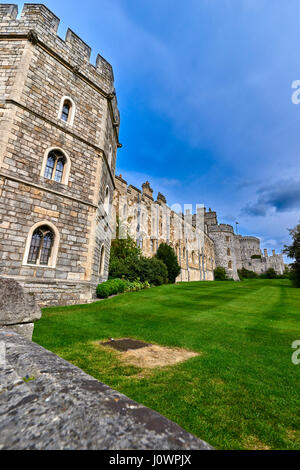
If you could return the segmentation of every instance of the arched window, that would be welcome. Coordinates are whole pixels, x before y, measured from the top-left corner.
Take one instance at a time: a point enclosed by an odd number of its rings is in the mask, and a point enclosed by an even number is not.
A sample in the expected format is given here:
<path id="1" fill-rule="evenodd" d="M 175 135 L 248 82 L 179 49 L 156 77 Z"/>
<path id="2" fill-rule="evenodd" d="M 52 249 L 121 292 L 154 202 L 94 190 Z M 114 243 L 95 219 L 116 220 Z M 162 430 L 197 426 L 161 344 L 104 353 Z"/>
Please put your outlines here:
<path id="1" fill-rule="evenodd" d="M 109 196 L 109 188 L 107 185 L 105 192 L 104 205 L 104 209 L 107 214 L 108 214 L 109 210 L 110 197 Z"/>
<path id="2" fill-rule="evenodd" d="M 64 96 L 61 100 L 58 116 L 59 118 L 70 125 L 72 125 L 74 120 L 75 112 L 75 104 L 73 100 L 69 97 Z"/>
<path id="3" fill-rule="evenodd" d="M 42 225 L 35 229 L 32 235 L 28 256 L 27 260 L 27 264 L 44 265 L 48 266 L 51 255 L 53 245 L 55 236 L 53 232 L 50 227 L 46 225 Z"/>
<path id="4" fill-rule="evenodd" d="M 228 268 L 231 269 L 232 269 L 232 261 L 229 261 L 228 264 Z"/>
<path id="5" fill-rule="evenodd" d="M 70 115 L 71 108 L 72 106 L 69 100 L 65 100 L 63 104 L 62 112 L 61 115 L 61 119 L 65 121 L 66 122 L 68 122 Z"/>
<path id="6" fill-rule="evenodd" d="M 48 154 L 45 162 L 44 177 L 48 179 L 53 180 L 60 183 L 64 183 L 66 178 L 68 171 L 66 171 L 67 163 L 67 159 L 65 155 L 61 150 L 57 149 L 52 149 Z"/>
<path id="7" fill-rule="evenodd" d="M 100 256 L 99 269 L 99 275 L 102 276 L 103 276 L 104 272 L 104 268 L 105 254 L 105 249 L 104 244 L 102 244 L 100 252 Z"/>

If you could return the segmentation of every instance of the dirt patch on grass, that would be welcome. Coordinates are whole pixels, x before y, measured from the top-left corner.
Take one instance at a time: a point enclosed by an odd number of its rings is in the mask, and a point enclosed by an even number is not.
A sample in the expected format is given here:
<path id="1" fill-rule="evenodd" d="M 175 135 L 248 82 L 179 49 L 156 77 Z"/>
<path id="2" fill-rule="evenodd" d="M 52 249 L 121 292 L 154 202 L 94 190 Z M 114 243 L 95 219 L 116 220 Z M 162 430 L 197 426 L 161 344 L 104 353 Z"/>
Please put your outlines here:
<path id="1" fill-rule="evenodd" d="M 292 441 L 296 441 L 300 440 L 300 431 L 291 429 L 288 429 L 286 433 L 287 434 L 287 438 Z"/>
<path id="2" fill-rule="evenodd" d="M 246 440 L 244 442 L 244 446 L 249 450 L 270 450 L 270 447 L 265 444 L 259 440 L 256 436 L 248 436 Z"/>
<path id="3" fill-rule="evenodd" d="M 121 360 L 126 362 L 128 364 L 143 368 L 149 368 L 162 367 L 172 365 L 200 355 L 194 352 L 179 348 L 169 348 L 156 345 L 152 345 L 134 350 L 129 350 L 121 354 Z"/>
<path id="4" fill-rule="evenodd" d="M 212 378 L 211 381 L 212 384 L 215 385 L 223 385 L 226 383 L 220 378 Z"/>
<path id="5" fill-rule="evenodd" d="M 117 354 L 119 359 L 128 365 L 130 365 L 145 369 L 168 366 L 181 362 L 200 355 L 201 354 L 181 348 L 171 348 L 147 343 L 129 338 L 121 338 L 108 341 L 101 341 L 93 342 L 93 344 L 102 347 L 113 349 Z"/>
<path id="6" fill-rule="evenodd" d="M 100 342 L 100 345 L 105 346 L 107 346 L 117 350 L 123 352 L 130 350 L 134 350 L 142 348 L 149 346 L 153 346 L 150 344 L 142 341 L 129 338 L 125 338 L 123 339 L 112 339 L 108 341 L 102 342 Z"/>

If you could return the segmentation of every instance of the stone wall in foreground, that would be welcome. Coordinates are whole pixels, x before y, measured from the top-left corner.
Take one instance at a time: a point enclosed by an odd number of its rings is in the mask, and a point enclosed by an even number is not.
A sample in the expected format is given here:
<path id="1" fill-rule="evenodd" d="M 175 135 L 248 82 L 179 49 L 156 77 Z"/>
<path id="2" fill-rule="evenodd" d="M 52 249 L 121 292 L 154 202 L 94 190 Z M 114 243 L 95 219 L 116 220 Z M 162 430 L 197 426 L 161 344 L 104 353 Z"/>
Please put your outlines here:
<path id="1" fill-rule="evenodd" d="M 97 450 L 193 450 L 211 450 L 211 446 L 188 433 L 177 425 L 156 412 L 135 402 L 85 373 L 80 369 L 14 332 L 0 329 L 0 450 L 63 450 L 84 449 Z"/>

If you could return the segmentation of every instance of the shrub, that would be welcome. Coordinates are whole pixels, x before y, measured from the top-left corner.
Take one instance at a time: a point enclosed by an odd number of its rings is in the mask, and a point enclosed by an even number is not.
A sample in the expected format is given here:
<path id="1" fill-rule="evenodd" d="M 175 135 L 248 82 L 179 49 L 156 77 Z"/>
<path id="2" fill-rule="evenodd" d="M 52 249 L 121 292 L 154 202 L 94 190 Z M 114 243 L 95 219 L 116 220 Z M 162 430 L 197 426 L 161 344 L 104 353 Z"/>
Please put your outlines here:
<path id="1" fill-rule="evenodd" d="M 148 281 L 142 282 L 139 280 L 130 281 L 122 279 L 110 279 L 102 283 L 97 286 L 96 291 L 98 298 L 107 298 L 111 295 L 115 295 L 120 293 L 136 291 L 144 289 L 151 287 Z"/>
<path id="2" fill-rule="evenodd" d="M 147 289 L 151 287 L 150 283 L 147 281 L 146 281 L 142 283 L 143 287 L 143 289 Z"/>
<path id="3" fill-rule="evenodd" d="M 244 279 L 258 278 L 258 274 L 253 271 L 245 269 L 247 268 L 241 268 L 243 269 L 239 269 L 238 272 L 239 277 L 241 280 Z"/>
<path id="4" fill-rule="evenodd" d="M 214 279 L 217 280 L 223 281 L 227 280 L 227 275 L 226 271 L 224 267 L 218 267 L 214 269 Z"/>
<path id="5" fill-rule="evenodd" d="M 122 278 L 129 279 L 130 275 L 130 266 L 132 262 L 131 260 L 123 259 L 118 259 L 112 258 L 110 259 L 109 270 L 109 277 L 112 278 Z"/>
<path id="6" fill-rule="evenodd" d="M 126 285 L 126 289 L 124 290 L 127 292 L 138 291 L 143 289 L 143 283 L 138 280 L 134 281 L 127 281 Z"/>
<path id="7" fill-rule="evenodd" d="M 105 298 L 109 297 L 110 293 L 109 285 L 108 287 L 106 283 L 107 282 L 103 282 L 103 283 L 97 285 L 96 291 L 97 295 L 97 297 L 101 298 Z"/>
<path id="8" fill-rule="evenodd" d="M 171 246 L 166 243 L 161 243 L 159 246 L 156 254 L 155 257 L 160 260 L 163 261 L 167 268 L 168 274 L 168 279 L 170 283 L 175 283 L 177 276 L 181 273 L 181 269 L 178 263 L 177 257 L 174 250 Z"/>
<path id="9" fill-rule="evenodd" d="M 277 278 L 277 274 L 275 270 L 273 268 L 269 268 L 266 272 L 261 274 L 260 277 L 264 279 L 275 279 Z"/>
<path id="10" fill-rule="evenodd" d="M 109 280 L 104 282 L 98 285 L 96 289 L 97 297 L 102 298 L 106 298 L 110 296 L 111 295 L 115 295 L 119 293 L 123 293 L 125 291 L 126 287 L 126 281 L 125 281 L 121 279 L 111 279 Z"/>

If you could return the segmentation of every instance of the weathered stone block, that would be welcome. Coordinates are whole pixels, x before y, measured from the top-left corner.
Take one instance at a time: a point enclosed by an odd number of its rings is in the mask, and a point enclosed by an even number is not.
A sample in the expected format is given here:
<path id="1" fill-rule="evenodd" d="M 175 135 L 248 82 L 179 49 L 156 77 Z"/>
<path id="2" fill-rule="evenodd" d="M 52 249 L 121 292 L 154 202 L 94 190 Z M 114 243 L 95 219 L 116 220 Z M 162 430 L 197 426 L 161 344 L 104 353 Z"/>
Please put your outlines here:
<path id="1" fill-rule="evenodd" d="M 25 293 L 23 287 L 16 281 L 12 279 L 0 279 L 0 327 L 7 327 L 23 335 L 28 339 L 32 338 L 33 327 L 35 321 L 41 318 L 41 311 L 35 301 L 34 295 Z"/>

